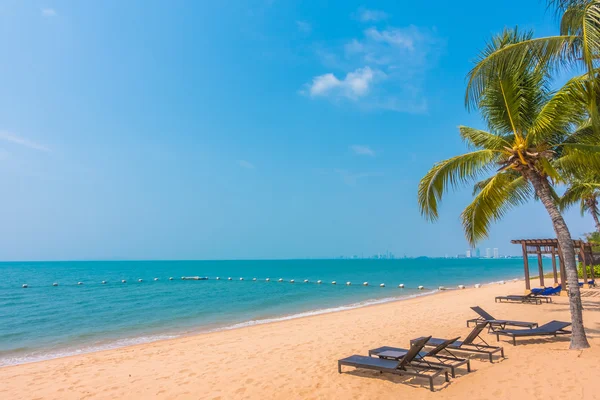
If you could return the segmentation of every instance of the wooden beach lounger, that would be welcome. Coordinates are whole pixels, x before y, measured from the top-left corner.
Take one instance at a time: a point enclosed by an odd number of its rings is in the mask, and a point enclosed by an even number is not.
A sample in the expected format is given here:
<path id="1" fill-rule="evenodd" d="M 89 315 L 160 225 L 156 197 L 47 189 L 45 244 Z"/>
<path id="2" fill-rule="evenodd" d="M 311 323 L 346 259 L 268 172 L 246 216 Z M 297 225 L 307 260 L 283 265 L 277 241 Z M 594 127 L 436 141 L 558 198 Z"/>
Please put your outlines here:
<path id="1" fill-rule="evenodd" d="M 449 367 L 453 378 L 455 377 L 455 369 L 460 367 L 466 364 L 467 372 L 471 372 L 470 365 L 470 359 L 460 358 L 445 349 L 460 338 L 458 337 L 444 341 L 430 350 L 420 352 L 415 358 L 415 362 L 422 362 L 427 365 L 442 367 Z M 369 350 L 369 356 L 379 356 L 386 359 L 385 353 L 392 352 L 395 354 L 406 354 L 410 350 L 386 346 L 375 349 Z M 439 354 L 443 349 L 450 355 L 443 355 Z"/>
<path id="2" fill-rule="evenodd" d="M 499 296 L 495 297 L 495 302 L 506 302 L 510 303 L 510 302 L 540 305 L 543 302 L 547 303 L 551 303 L 552 301 L 551 297 L 541 296 L 534 293 L 530 293 L 526 295 L 515 295 Z"/>
<path id="3" fill-rule="evenodd" d="M 564 329 L 572 324 L 571 323 L 558 321 L 555 320 L 533 329 L 520 329 L 498 330 L 494 332 L 496 334 L 498 342 L 500 340 L 500 336 L 510 336 L 513 340 L 513 345 L 516 345 L 516 338 L 519 337 L 546 336 L 554 336 L 571 334 L 572 332 Z"/>
<path id="4" fill-rule="evenodd" d="M 455 341 L 447 346 L 444 351 L 452 355 L 453 355 L 449 350 L 469 353 L 473 355 L 478 354 L 487 355 L 491 363 L 493 363 L 493 356 L 498 352 L 503 359 L 505 357 L 503 347 L 489 345 L 480 335 L 482 331 L 486 328 L 488 322 L 478 323 L 468 336 L 462 341 Z M 437 346 L 446 341 L 446 339 L 438 338 L 430 338 L 426 344 L 426 346 Z M 424 339 L 422 338 L 419 338 L 411 340 L 411 344 Z M 475 344 L 475 339 L 479 339 L 481 341 Z"/>
<path id="5" fill-rule="evenodd" d="M 338 361 L 338 372 L 342 374 L 342 366 L 351 366 L 356 368 L 376 370 L 382 372 L 387 372 L 400 375 L 404 375 L 425 378 L 429 380 L 430 391 L 434 391 L 433 379 L 441 375 L 445 375 L 445 381 L 449 383 L 449 378 L 448 374 L 449 368 L 428 366 L 420 362 L 414 362 L 416 357 L 423 348 L 430 337 L 426 337 L 412 344 L 410 350 L 398 360 L 394 360 L 381 358 L 375 358 L 368 356 L 355 355 L 342 359 Z"/>
<path id="6" fill-rule="evenodd" d="M 538 326 L 538 324 L 533 322 L 518 321 L 508 320 L 500 320 L 495 318 L 478 306 L 471 307 L 471 309 L 481 316 L 478 318 L 467 320 L 467 328 L 472 323 L 478 324 L 482 322 L 486 322 L 489 323 L 489 330 L 494 331 L 498 329 L 504 329 L 508 326 L 511 326 L 527 328 L 534 328 Z"/>

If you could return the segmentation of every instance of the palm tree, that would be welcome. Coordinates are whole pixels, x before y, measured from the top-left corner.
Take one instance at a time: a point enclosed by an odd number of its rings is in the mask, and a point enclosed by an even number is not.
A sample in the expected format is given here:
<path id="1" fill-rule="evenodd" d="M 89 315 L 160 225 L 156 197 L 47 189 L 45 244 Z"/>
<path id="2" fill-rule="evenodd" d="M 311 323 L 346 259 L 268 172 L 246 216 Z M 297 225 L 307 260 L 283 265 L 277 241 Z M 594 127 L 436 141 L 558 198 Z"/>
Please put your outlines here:
<path id="1" fill-rule="evenodd" d="M 525 40 L 508 45 L 490 54 L 480 61 L 469 75 L 469 79 L 466 102 L 471 105 L 473 101 L 472 93 L 480 91 L 482 87 L 486 85 L 486 79 L 493 76 L 492 72 L 505 69 L 515 63 L 519 63 L 523 57 L 530 57 L 536 59 L 539 64 L 555 69 L 564 69 L 570 72 L 575 69 L 581 69 L 587 72 L 581 79 L 582 89 L 580 94 L 586 105 L 592 129 L 600 133 L 600 83 L 597 78 L 599 71 L 600 49 L 600 0 L 547 0 L 548 6 L 555 9 L 557 15 L 560 19 L 560 35 L 537 38 L 529 37 Z"/>
<path id="2" fill-rule="evenodd" d="M 592 171 L 581 177 L 573 177 L 569 179 L 569 186 L 561 198 L 561 205 L 564 210 L 579 202 L 582 217 L 587 212 L 591 215 L 595 223 L 596 231 L 600 233 L 600 208 L 598 199 L 600 198 L 600 174 L 596 171 Z"/>
<path id="3" fill-rule="evenodd" d="M 585 77 L 575 77 L 554 93 L 550 87 L 550 77 L 546 66 L 530 53 L 498 69 L 481 81 L 485 83 L 472 92 L 470 105 L 479 111 L 489 127 L 488 131 L 463 126 L 459 127 L 461 137 L 474 151 L 436 163 L 419 184 L 418 196 L 421 213 L 430 220 L 438 219 L 438 206 L 444 193 L 450 189 L 476 181 L 473 201 L 462 211 L 461 218 L 467 240 L 473 244 L 487 237 L 491 223 L 502 218 L 511 209 L 537 197 L 547 210 L 563 252 L 569 287 L 569 298 L 573 329 L 571 349 L 589 348 L 583 326 L 582 309 L 573 244 L 571 235 L 557 204 L 558 198 L 552 187 L 567 173 L 580 173 L 591 160 L 600 166 L 599 158 L 587 157 L 600 149 L 588 145 L 595 132 L 590 128 L 589 117 L 584 103 L 573 100 L 580 96 Z M 523 34 L 514 28 L 494 37 L 480 56 L 481 62 L 507 47 L 531 40 L 533 36 L 530 32 Z"/>

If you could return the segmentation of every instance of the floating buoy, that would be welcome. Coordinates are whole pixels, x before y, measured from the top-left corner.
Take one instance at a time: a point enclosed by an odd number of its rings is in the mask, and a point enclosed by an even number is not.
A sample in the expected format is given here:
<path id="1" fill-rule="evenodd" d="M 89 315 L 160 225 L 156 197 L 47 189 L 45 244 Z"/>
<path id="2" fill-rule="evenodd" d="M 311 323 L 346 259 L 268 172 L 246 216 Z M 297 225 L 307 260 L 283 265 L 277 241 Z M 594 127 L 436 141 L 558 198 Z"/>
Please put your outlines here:
<path id="1" fill-rule="evenodd" d="M 424 286 L 418 286 L 419 291 L 420 290 L 423 290 L 424 288 Z"/>
<path id="2" fill-rule="evenodd" d="M 233 279 L 230 277 L 228 277 L 228 280 L 231 281 Z"/>
<path id="3" fill-rule="evenodd" d="M 172 280 L 175 278 L 171 277 L 168 279 L 172 281 Z M 218 279 L 218 278 L 217 277 L 217 279 Z"/>
<path id="4" fill-rule="evenodd" d="M 398 286 L 399 288 L 403 288 L 406 286 L 403 284 L 399 284 Z"/>
<path id="5" fill-rule="evenodd" d="M 382 282 L 379 286 L 383 288 L 384 286 L 385 288 L 385 284 L 383 283 Z"/>
<path id="6" fill-rule="evenodd" d="M 332 285 L 333 283 L 335 286 L 336 282 L 337 281 L 332 281 Z"/>
<path id="7" fill-rule="evenodd" d="M 364 282 L 363 284 L 364 286 L 368 286 L 368 282 Z"/>
<path id="8" fill-rule="evenodd" d="M 76 283 L 79 285 L 80 285 L 84 284 L 81 282 Z"/>
<path id="9" fill-rule="evenodd" d="M 154 278 L 154 281 L 158 281 L 159 279 L 158 278 Z"/>
<path id="10" fill-rule="evenodd" d="M 480 288 L 481 286 L 481 284 L 475 284 L 474 287 L 476 288 Z"/>
<path id="11" fill-rule="evenodd" d="M 283 282 L 283 279 L 281 278 L 277 281 L 279 282 Z"/>
<path id="12" fill-rule="evenodd" d="M 253 278 L 253 281 L 257 281 L 257 278 Z"/>
<path id="13" fill-rule="evenodd" d="M 295 281 L 296 280 L 292 279 L 291 278 L 290 283 L 294 283 Z"/>
<path id="14" fill-rule="evenodd" d="M 220 277 L 216 277 L 216 280 L 220 280 Z"/>
<path id="15" fill-rule="evenodd" d="M 51 285 L 56 287 L 57 285 L 58 287 L 58 282 L 57 284 L 56 282 Z"/>
<path id="16" fill-rule="evenodd" d="M 306 279 L 305 278 L 304 283 L 308 283 L 310 281 Z"/>
<path id="17" fill-rule="evenodd" d="M 443 286 L 440 286 L 439 285 L 438 290 L 445 290 L 447 289 Z"/>
<path id="18" fill-rule="evenodd" d="M 101 284 L 106 284 L 106 281 L 102 281 Z"/>
<path id="19" fill-rule="evenodd" d="M 243 281 L 245 279 L 242 277 L 241 276 L 240 281 Z"/>
<path id="20" fill-rule="evenodd" d="M 266 281 L 269 282 L 270 280 L 270 278 L 266 278 Z"/>
<path id="21" fill-rule="evenodd" d="M 346 281 L 346 285 L 350 286 L 351 284 L 352 283 L 348 281 L 347 283 Z"/>
<path id="22" fill-rule="evenodd" d="M 138 283 L 139 281 L 140 283 L 144 281 L 142 279 L 138 279 Z"/>
<path id="23" fill-rule="evenodd" d="M 27 284 L 23 284 L 22 287 L 23 288 L 28 288 L 28 285 Z"/>
<path id="24" fill-rule="evenodd" d="M 185 280 L 185 277 L 183 276 L 180 278 L 183 280 Z"/>
<path id="25" fill-rule="evenodd" d="M 465 285 L 458 285 L 458 289 L 462 289 L 460 290 L 465 289 Z"/>
<path id="26" fill-rule="evenodd" d="M 318 279 L 317 284 L 321 284 L 322 282 L 323 281 L 319 280 Z"/>

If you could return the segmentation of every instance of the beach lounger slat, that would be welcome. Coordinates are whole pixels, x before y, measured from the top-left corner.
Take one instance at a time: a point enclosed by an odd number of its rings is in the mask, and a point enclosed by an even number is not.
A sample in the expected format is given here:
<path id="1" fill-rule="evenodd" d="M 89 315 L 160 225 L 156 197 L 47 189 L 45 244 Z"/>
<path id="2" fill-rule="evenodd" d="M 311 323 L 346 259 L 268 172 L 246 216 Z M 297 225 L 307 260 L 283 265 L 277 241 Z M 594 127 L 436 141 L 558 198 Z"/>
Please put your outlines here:
<path id="1" fill-rule="evenodd" d="M 500 340 L 500 336 L 508 336 L 512 338 L 513 345 L 516 346 L 516 338 L 519 337 L 546 336 L 552 336 L 556 337 L 559 335 L 566 335 L 571 334 L 571 331 L 564 329 L 571 325 L 571 323 L 554 320 L 548 323 L 533 329 L 520 329 L 498 330 L 494 332 L 498 341 Z"/>

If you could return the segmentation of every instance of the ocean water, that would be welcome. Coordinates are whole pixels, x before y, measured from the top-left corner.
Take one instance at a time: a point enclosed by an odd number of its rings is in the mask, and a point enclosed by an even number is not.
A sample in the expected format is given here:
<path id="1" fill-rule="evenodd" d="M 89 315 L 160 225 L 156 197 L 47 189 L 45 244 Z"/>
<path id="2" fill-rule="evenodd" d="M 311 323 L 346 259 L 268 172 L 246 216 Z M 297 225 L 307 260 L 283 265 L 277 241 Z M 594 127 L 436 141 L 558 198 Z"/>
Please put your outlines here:
<path id="1" fill-rule="evenodd" d="M 440 286 L 455 287 L 459 284 L 485 283 L 522 277 L 522 259 L 400 259 L 396 260 L 297 260 L 265 261 L 132 261 L 60 262 L 0 262 L 0 366 L 16 364 L 208 331 L 231 328 L 312 314 L 323 313 L 430 293 Z M 180 280 L 182 276 L 205 276 L 211 279 L 204 281 Z M 419 292 L 418 285 L 423 285 L 426 289 Z M 405 289 L 397 288 L 403 282 Z"/>

